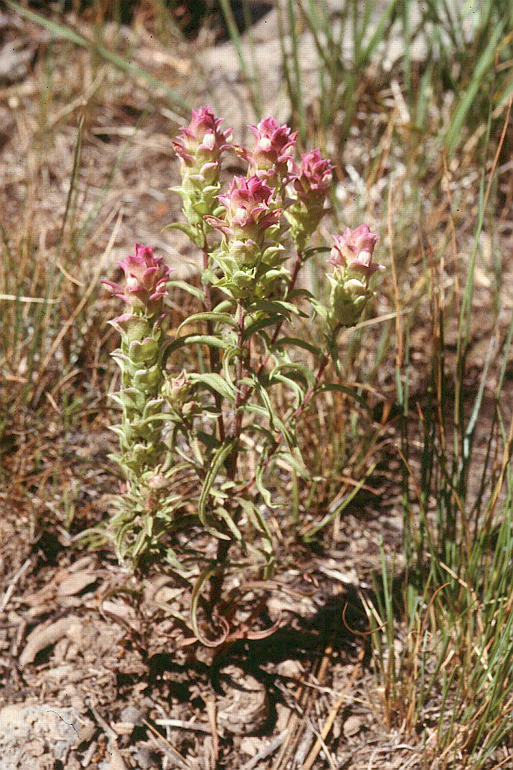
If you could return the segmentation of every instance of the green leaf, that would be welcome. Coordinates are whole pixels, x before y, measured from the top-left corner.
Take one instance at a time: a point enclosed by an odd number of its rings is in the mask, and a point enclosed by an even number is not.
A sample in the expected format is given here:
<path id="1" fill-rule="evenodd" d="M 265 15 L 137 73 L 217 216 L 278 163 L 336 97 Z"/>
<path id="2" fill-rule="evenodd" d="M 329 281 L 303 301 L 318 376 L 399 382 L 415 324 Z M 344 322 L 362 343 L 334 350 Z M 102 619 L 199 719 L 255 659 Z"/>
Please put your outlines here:
<path id="1" fill-rule="evenodd" d="M 297 409 L 302 402 L 305 394 L 303 389 L 299 386 L 295 380 L 284 375 L 277 373 L 277 374 L 269 378 L 270 385 L 275 384 L 272 382 L 280 383 L 293 390 L 295 394 L 294 408 Z"/>
<path id="2" fill-rule="evenodd" d="M 249 312 L 264 312 L 268 314 L 274 314 L 289 320 L 292 314 L 299 314 L 298 308 L 294 305 L 285 301 L 271 300 L 258 300 L 251 303 L 248 309 Z"/>
<path id="3" fill-rule="evenodd" d="M 308 386 L 312 387 L 315 382 L 315 376 L 309 368 L 302 363 L 289 361 L 290 362 L 282 362 L 274 368 L 269 377 L 270 381 L 285 370 L 295 373 L 303 379 Z"/>
<path id="4" fill-rule="evenodd" d="M 272 536 L 267 524 L 261 512 L 258 507 L 253 501 L 237 496 L 234 500 L 244 511 L 256 530 L 262 533 L 270 544 L 272 544 Z"/>
<path id="5" fill-rule="evenodd" d="M 364 484 L 367 478 L 373 471 L 376 466 L 374 463 L 368 471 L 366 475 L 354 488 L 350 493 L 343 498 L 343 500 L 316 525 L 311 528 L 305 533 L 304 538 L 305 542 L 308 542 L 312 540 L 318 532 L 332 522 L 347 506 L 360 490 Z"/>
<path id="6" fill-rule="evenodd" d="M 197 439 L 203 443 L 207 448 L 211 452 L 216 451 L 220 444 L 219 440 L 215 434 L 209 434 L 204 431 L 198 430 L 196 433 Z"/>
<path id="7" fill-rule="evenodd" d="M 167 282 L 167 286 L 171 288 L 179 288 L 187 292 L 201 301 L 205 300 L 204 299 L 204 293 L 202 289 L 198 287 L 191 285 L 185 281 L 179 280 L 175 280 Z"/>
<path id="8" fill-rule="evenodd" d="M 318 253 L 330 253 L 330 247 L 322 246 L 320 247 L 316 247 L 307 249 L 302 252 L 302 263 L 313 256 Z"/>
<path id="9" fill-rule="evenodd" d="M 171 343 L 166 351 L 168 355 L 174 352 L 180 348 L 187 345 L 192 345 L 203 344 L 209 347 L 215 347 L 223 349 L 228 349 L 232 344 L 227 340 L 210 335 L 186 335 L 176 339 Z"/>
<path id="10" fill-rule="evenodd" d="M 239 355 L 240 355 L 240 349 L 236 346 L 227 347 L 226 351 L 223 356 L 222 366 L 225 379 L 231 386 L 235 388 L 235 384 L 232 377 L 230 369 L 230 365 L 233 359 Z"/>
<path id="11" fill-rule="evenodd" d="M 214 514 L 218 515 L 226 524 L 228 528 L 234 537 L 238 542 L 242 542 L 242 534 L 237 526 L 236 526 L 229 513 L 223 506 L 217 506 L 214 510 Z"/>
<path id="12" fill-rule="evenodd" d="M 271 459 L 273 462 L 280 458 L 292 467 L 291 468 L 295 470 L 299 476 L 305 480 L 310 480 L 310 474 L 301 457 L 296 457 L 291 453 L 293 452 L 281 451 L 275 453 Z"/>
<path id="13" fill-rule="evenodd" d="M 350 396 L 354 400 L 357 402 L 371 414 L 372 410 L 363 397 L 358 394 L 353 388 L 336 383 L 327 383 L 319 386 L 316 390 L 314 396 L 325 391 L 332 392 L 340 392 Z"/>
<path id="14" fill-rule="evenodd" d="M 232 326 L 233 328 L 237 328 L 237 322 L 230 314 L 211 311 L 206 311 L 193 314 L 184 320 L 177 329 L 177 335 L 179 334 L 183 327 L 188 324 L 200 321 L 205 321 L 215 323 L 223 323 Z"/>
<path id="15" fill-rule="evenodd" d="M 264 405 L 270 423 L 273 429 L 280 432 L 290 448 L 296 444 L 293 432 L 288 429 L 283 421 L 278 416 L 274 410 L 268 394 L 265 387 L 264 388 L 260 382 L 255 381 L 255 388 Z"/>
<path id="16" fill-rule="evenodd" d="M 241 407 L 243 411 L 255 414 L 266 419 L 269 417 L 266 409 L 260 405 L 249 403 Z M 246 428 L 246 431 L 253 430 L 261 433 L 272 443 L 274 439 L 273 433 L 267 428 L 256 422 L 252 422 L 252 424 Z"/>
<path id="17" fill-rule="evenodd" d="M 233 403 L 235 402 L 235 389 L 220 375 L 216 373 L 193 374 L 188 374 L 188 380 L 194 383 L 199 383 L 216 392 L 221 396 Z"/>
<path id="18" fill-rule="evenodd" d="M 191 595 L 191 623 L 192 629 L 197 639 L 206 647 L 215 647 L 219 643 L 219 639 L 212 642 L 204 637 L 200 631 L 197 616 L 199 603 L 203 588 L 217 571 L 217 566 L 214 564 L 208 564 L 201 572 L 197 580 L 194 585 Z"/>
<path id="19" fill-rule="evenodd" d="M 227 311 L 234 310 L 237 306 L 236 302 L 231 299 L 224 299 L 219 302 L 216 306 L 212 308 L 212 312 L 217 312 L 221 313 Z"/>
<path id="20" fill-rule="evenodd" d="M 257 468 L 255 476 L 255 481 L 257 488 L 261 495 L 264 502 L 269 509 L 275 509 L 278 507 L 277 504 L 273 504 L 270 491 L 264 486 L 263 479 L 264 468 L 261 463 Z"/>
<path id="21" fill-rule="evenodd" d="M 295 337 L 282 337 L 275 342 L 273 347 L 279 348 L 284 347 L 293 346 L 301 348 L 306 350 L 316 356 L 322 355 L 322 351 L 316 346 L 302 339 Z"/>
<path id="22" fill-rule="evenodd" d="M 295 437 L 287 428 L 284 423 L 273 411 L 265 389 L 261 388 L 259 393 L 264 401 L 267 401 L 268 407 L 263 407 L 256 404 L 246 404 L 241 408 L 245 411 L 257 414 L 270 422 L 272 429 L 281 433 L 290 449 L 295 445 Z M 270 430 L 261 425 L 255 423 L 250 427 L 254 430 L 257 430 L 263 433 L 270 439 L 271 443 L 275 438 Z"/>
<path id="23" fill-rule="evenodd" d="M 287 298 L 290 300 L 298 298 L 305 298 L 311 300 L 315 299 L 314 295 L 308 290 L 303 288 L 296 288 L 288 293 Z"/>
<path id="24" fill-rule="evenodd" d="M 209 495 L 218 473 L 227 458 L 234 449 L 235 442 L 233 439 L 222 443 L 212 458 L 210 467 L 205 477 L 202 488 L 198 505 L 198 516 L 204 527 L 211 531 L 211 529 L 208 525 L 206 519 L 206 506 Z M 227 537 L 221 534 L 222 539 Z"/>
<path id="25" fill-rule="evenodd" d="M 176 230 L 180 231 L 184 233 L 195 243 L 197 242 L 199 233 L 197 227 L 193 225 L 180 222 L 176 223 L 171 223 L 167 225 L 163 228 L 162 227 L 163 231 L 168 230 Z M 170 188 L 170 189 L 179 193 L 182 192 L 177 188 Z"/>
<path id="26" fill-rule="evenodd" d="M 249 339 L 252 335 L 261 330 L 267 327 L 272 326 L 282 321 L 282 316 L 275 314 L 270 316 L 259 319 L 249 324 L 245 329 L 243 335 L 243 340 Z"/>

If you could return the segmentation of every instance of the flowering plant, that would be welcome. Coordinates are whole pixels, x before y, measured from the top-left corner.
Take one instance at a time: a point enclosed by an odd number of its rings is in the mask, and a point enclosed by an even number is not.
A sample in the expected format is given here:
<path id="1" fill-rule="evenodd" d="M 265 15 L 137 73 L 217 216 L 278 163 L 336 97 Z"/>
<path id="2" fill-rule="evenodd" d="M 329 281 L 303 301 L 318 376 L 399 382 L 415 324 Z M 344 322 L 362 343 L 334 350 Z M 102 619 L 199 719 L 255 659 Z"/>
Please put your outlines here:
<path id="1" fill-rule="evenodd" d="M 307 477 L 296 439 L 297 424 L 319 390 L 330 355 L 336 358 L 336 340 L 341 327 L 355 325 L 371 295 L 370 279 L 381 267 L 372 261 L 377 238 L 365 224 L 334 237 L 328 262 L 329 299 L 326 304 L 298 286 L 299 274 L 312 253 L 330 250 L 305 248 L 322 218 L 332 179 L 332 166 L 316 149 L 294 161 L 296 134 L 270 117 L 251 127 L 256 141 L 253 148 L 232 147 L 210 107 L 201 107 L 173 145 L 180 159 L 182 183 L 179 189 L 187 222 L 172 224 L 186 232 L 201 251 L 201 288 L 173 279 L 170 270 L 151 248 L 136 244 L 135 254 L 120 262 L 125 283 L 103 282 L 113 296 L 129 304 L 127 311 L 111 322 L 121 335 L 121 348 L 113 355 L 122 369 L 122 388 L 114 397 L 121 408 L 121 423 L 113 428 L 119 434 L 121 451 L 118 460 L 125 474 L 125 490 L 110 526 L 120 560 L 139 567 L 145 559 L 163 559 L 195 582 L 191 590 L 190 626 L 197 638 L 210 647 L 237 637 L 232 598 L 222 595 L 227 573 L 258 568 L 267 577 L 273 571 L 274 543 L 266 515 L 277 506 L 272 475 L 277 462 Z M 172 338 L 165 330 L 167 293 L 180 290 L 191 294 L 198 310 L 185 319 Z M 221 160 L 230 148 L 248 163 L 248 176 L 234 176 L 224 193 L 221 189 Z M 311 308 L 321 325 L 320 344 L 315 345 L 294 328 Z M 316 362 L 311 370 L 298 356 L 306 349 Z M 286 411 L 276 409 L 274 394 L 280 388 Z"/>

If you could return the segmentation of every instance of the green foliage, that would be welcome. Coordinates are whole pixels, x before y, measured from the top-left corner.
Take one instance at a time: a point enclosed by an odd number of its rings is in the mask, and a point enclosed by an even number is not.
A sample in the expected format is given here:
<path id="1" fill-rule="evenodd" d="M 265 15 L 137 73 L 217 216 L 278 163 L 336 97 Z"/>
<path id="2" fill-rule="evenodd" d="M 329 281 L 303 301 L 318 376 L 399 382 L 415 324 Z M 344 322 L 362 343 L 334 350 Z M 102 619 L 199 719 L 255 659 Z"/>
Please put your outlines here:
<path id="1" fill-rule="evenodd" d="M 121 423 L 113 428 L 121 440 L 118 462 L 124 472 L 126 491 L 115 500 L 118 511 L 107 524 L 120 561 L 129 566 L 143 568 L 149 560 L 171 563 L 183 572 L 199 564 L 197 583 L 191 591 L 191 630 L 207 645 L 213 632 L 203 633 L 198 613 L 205 605 L 202 590 L 210 585 L 209 612 L 222 615 L 222 588 L 227 571 L 246 569 L 272 573 L 275 546 L 265 515 L 277 506 L 276 464 L 305 479 L 309 474 L 298 447 L 297 428 L 312 399 L 329 386 L 321 381 L 331 354 L 336 358 L 336 339 L 341 327 L 355 324 L 370 293 L 367 282 L 377 266 L 371 262 L 376 238 L 365 224 L 336 238 L 337 267 L 330 279 L 334 287 L 348 285 L 346 316 L 331 321 L 331 311 L 296 284 L 309 255 L 295 250 L 296 241 L 279 222 L 285 207 L 292 203 L 281 198 L 286 183 L 293 187 L 296 173 L 305 174 L 299 195 L 315 201 L 317 225 L 331 178 L 331 167 L 315 150 L 300 167 L 295 165 L 288 150 L 296 137 L 270 117 L 256 128 L 270 139 L 257 144 L 254 159 L 249 150 L 243 151 L 249 165 L 248 178 L 235 177 L 226 195 L 211 196 L 212 182 L 219 193 L 220 154 L 227 149 L 228 132 L 222 132 L 210 108 L 201 108 L 174 144 L 182 163 L 184 213 L 190 224 L 180 227 L 202 251 L 202 290 L 169 279 L 169 270 L 151 249 L 136 243 L 136 253 L 120 263 L 125 273 L 125 285 L 104 281 L 112 295 L 129 303 L 131 310 L 111 322 L 121 335 L 121 348 L 113 354 L 122 371 L 122 389 L 113 397 L 121 408 Z M 164 296 L 176 287 L 190 292 L 198 307 L 178 327 L 173 340 L 165 333 Z M 304 325 L 297 324 L 315 311 L 318 329 L 311 339 L 304 339 Z M 275 153 L 269 167 L 253 175 L 257 161 L 266 164 L 265 152 Z M 329 524 L 342 508 L 316 525 L 312 536 Z M 194 200 L 202 205 L 190 205 L 190 176 L 195 178 Z M 170 377 L 167 368 L 182 370 L 178 377 Z M 312 233 L 311 218 L 306 210 L 307 231 Z M 305 350 L 314 362 L 312 369 L 304 359 Z M 332 385 L 346 393 L 353 393 L 346 385 Z M 361 293 L 349 290 L 357 282 Z M 202 178 L 207 194 L 200 192 Z"/>

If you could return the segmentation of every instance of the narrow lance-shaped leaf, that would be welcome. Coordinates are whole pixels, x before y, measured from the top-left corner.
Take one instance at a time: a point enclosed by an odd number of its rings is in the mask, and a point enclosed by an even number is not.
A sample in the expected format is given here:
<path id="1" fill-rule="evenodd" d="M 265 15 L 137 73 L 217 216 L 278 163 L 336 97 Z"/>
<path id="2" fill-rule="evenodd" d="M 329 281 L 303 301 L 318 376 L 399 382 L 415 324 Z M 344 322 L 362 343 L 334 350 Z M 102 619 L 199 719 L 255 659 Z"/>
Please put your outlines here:
<path id="1" fill-rule="evenodd" d="M 207 528 L 206 513 L 206 506 L 209 495 L 217 476 L 225 461 L 234 448 L 234 440 L 229 440 L 220 446 L 212 459 L 210 467 L 205 477 L 198 505 L 198 516 L 202 524 Z"/>
<path id="2" fill-rule="evenodd" d="M 222 323 L 236 328 L 237 324 L 235 320 L 230 314 L 211 311 L 209 312 L 201 312 L 188 316 L 180 325 L 177 330 L 177 336 L 185 326 L 195 322 L 204 321 L 215 323 Z"/>
<path id="3" fill-rule="evenodd" d="M 200 384 L 216 392 L 222 397 L 233 403 L 235 402 L 235 391 L 231 384 L 227 382 L 221 375 L 209 372 L 202 374 L 192 374 L 188 375 L 188 380 L 193 383 Z"/>

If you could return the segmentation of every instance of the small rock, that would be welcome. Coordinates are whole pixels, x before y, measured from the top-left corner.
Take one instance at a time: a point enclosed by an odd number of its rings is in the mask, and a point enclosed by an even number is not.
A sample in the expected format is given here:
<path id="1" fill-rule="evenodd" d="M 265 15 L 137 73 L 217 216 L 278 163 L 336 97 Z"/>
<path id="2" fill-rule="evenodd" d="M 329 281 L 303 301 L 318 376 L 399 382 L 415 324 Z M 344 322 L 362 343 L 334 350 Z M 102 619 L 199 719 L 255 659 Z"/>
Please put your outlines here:
<path id="1" fill-rule="evenodd" d="M 291 678 L 295 679 L 300 677 L 303 672 L 303 668 L 301 664 L 298 660 L 288 659 L 281 662 L 277 664 L 276 669 L 276 673 L 280 676 Z"/>
<path id="2" fill-rule="evenodd" d="M 144 744 L 139 744 L 134 753 L 137 766 L 141 770 L 148 770 L 158 765 L 155 759 L 155 750 L 151 747 Z"/>
<path id="3" fill-rule="evenodd" d="M 120 714 L 120 722 L 126 723 L 130 723 L 133 725 L 142 725 L 143 715 L 135 706 L 129 705 L 122 710 Z"/>
<path id="4" fill-rule="evenodd" d="M 80 571 L 71 574 L 63 579 L 57 590 L 57 596 L 73 596 L 84 591 L 84 589 L 96 582 L 97 576 L 94 572 L 84 571 Z"/>
<path id="5" fill-rule="evenodd" d="M 0 712 L 0 768 L 12 770 L 18 766 L 16 757 L 29 746 L 38 753 L 41 746 L 48 747 L 53 759 L 63 759 L 71 747 L 75 745 L 78 737 L 76 715 L 72 709 L 49 704 L 36 704 L 28 705 L 21 703 L 3 707 Z M 41 756 L 41 752 L 34 755 Z"/>
<path id="6" fill-rule="evenodd" d="M 24 78 L 27 74 L 29 69 L 29 65 L 34 52 L 32 48 L 20 47 L 20 41 L 13 41 L 4 45 L 0 50 L 0 79 L 11 83 Z"/>

